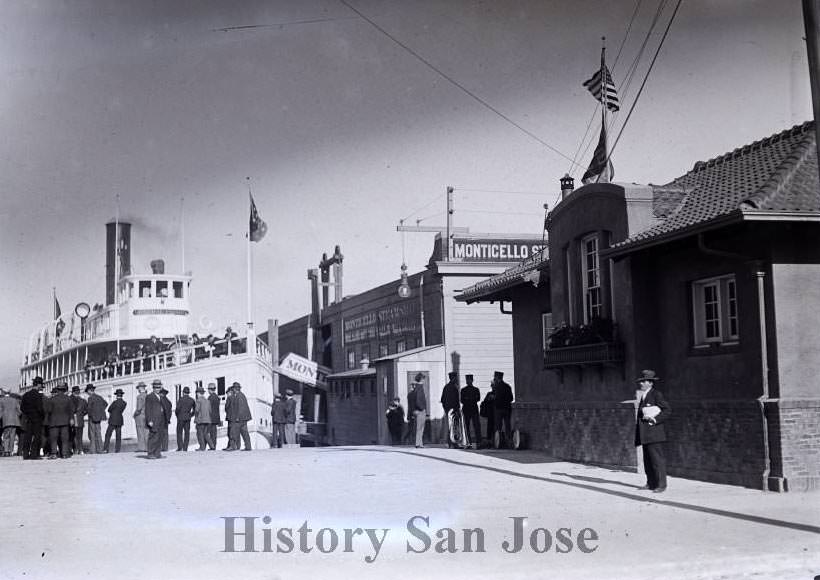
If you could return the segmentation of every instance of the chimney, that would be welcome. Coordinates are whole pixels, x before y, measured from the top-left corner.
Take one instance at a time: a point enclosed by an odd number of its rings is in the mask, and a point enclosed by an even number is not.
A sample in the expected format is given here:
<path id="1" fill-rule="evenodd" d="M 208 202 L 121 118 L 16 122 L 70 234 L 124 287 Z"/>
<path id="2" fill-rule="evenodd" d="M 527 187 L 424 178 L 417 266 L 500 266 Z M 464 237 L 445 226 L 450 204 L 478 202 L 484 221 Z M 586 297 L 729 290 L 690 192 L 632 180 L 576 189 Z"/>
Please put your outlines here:
<path id="1" fill-rule="evenodd" d="M 561 191 L 561 199 L 563 200 L 573 192 L 574 188 L 574 180 L 568 173 L 560 179 Z"/>
<path id="2" fill-rule="evenodd" d="M 106 223 L 106 305 L 115 304 L 117 277 L 130 274 L 130 234 L 131 224 L 121 221 Z M 119 264 L 116 263 L 119 257 Z"/>

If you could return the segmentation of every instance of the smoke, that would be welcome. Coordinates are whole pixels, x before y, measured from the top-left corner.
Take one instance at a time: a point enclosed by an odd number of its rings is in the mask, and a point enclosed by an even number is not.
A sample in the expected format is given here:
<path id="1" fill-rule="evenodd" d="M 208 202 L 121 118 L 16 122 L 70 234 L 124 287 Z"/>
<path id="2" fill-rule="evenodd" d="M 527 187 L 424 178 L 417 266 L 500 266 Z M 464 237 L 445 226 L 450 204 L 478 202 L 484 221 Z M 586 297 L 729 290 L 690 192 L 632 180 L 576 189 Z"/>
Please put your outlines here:
<path id="1" fill-rule="evenodd" d="M 145 219 L 134 216 L 121 216 L 120 221 L 132 224 L 132 238 L 136 232 L 140 239 L 152 239 L 160 243 L 176 242 L 180 235 L 178 229 L 175 227 L 162 226 L 158 224 L 147 221 Z"/>

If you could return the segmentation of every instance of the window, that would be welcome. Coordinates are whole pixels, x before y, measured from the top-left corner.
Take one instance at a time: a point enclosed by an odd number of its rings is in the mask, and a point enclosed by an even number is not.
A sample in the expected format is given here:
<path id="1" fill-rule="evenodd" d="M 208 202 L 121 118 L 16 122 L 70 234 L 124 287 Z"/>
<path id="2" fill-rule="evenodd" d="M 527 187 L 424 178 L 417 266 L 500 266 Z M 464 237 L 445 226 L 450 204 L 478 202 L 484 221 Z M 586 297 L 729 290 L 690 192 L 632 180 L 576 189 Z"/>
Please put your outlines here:
<path id="1" fill-rule="evenodd" d="M 347 369 L 354 369 L 356 366 L 356 353 L 355 349 L 349 349 L 347 352 Z"/>
<path id="2" fill-rule="evenodd" d="M 174 281 L 173 284 L 173 297 L 176 298 L 183 298 L 183 283 L 179 281 Z"/>
<path id="3" fill-rule="evenodd" d="M 401 340 L 397 342 L 396 347 L 396 352 L 399 353 L 404 352 L 406 349 L 406 344 L 405 340 Z"/>
<path id="4" fill-rule="evenodd" d="M 692 284 L 693 300 L 694 340 L 696 346 L 703 346 L 714 344 L 737 342 L 739 335 L 737 292 L 735 276 L 731 275 L 697 281 Z"/>
<path id="5" fill-rule="evenodd" d="M 376 383 L 375 379 L 371 379 L 369 380 L 370 386 L 370 392 L 371 396 L 376 396 Z"/>
<path id="6" fill-rule="evenodd" d="M 139 281 L 139 298 L 151 298 L 151 281 Z"/>
<path id="7" fill-rule="evenodd" d="M 164 298 L 168 297 L 168 280 L 161 280 L 156 282 L 157 294 L 156 292 L 157 297 Z"/>
<path id="8" fill-rule="evenodd" d="M 379 357 L 383 357 L 388 356 L 389 352 L 389 349 L 387 344 L 380 344 L 379 347 Z"/>
<path id="9" fill-rule="evenodd" d="M 555 330 L 553 323 L 553 318 L 551 312 L 547 313 L 542 313 L 542 331 L 543 349 L 546 350 L 549 348 L 549 337 Z"/>
<path id="10" fill-rule="evenodd" d="M 588 324 L 591 319 L 602 316 L 602 296 L 599 257 L 599 244 L 597 234 L 582 239 L 582 278 L 584 313 L 584 322 Z"/>
<path id="11" fill-rule="evenodd" d="M 225 378 L 224 376 L 222 377 L 218 377 L 216 378 L 217 388 L 217 395 L 221 397 L 225 395 Z"/>

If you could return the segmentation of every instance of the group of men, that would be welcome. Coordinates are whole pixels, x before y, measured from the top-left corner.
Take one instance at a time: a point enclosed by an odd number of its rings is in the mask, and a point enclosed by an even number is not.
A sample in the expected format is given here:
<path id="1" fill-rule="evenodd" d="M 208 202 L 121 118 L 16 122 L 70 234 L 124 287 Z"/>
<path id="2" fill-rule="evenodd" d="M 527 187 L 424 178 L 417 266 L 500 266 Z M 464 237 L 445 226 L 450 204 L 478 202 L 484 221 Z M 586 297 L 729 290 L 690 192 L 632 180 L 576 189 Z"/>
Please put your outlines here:
<path id="1" fill-rule="evenodd" d="M 482 402 L 480 391 L 474 384 L 474 375 L 470 374 L 465 375 L 466 385 L 459 389 L 459 373 L 454 371 L 449 373 L 449 382 L 443 387 L 440 401 L 444 411 L 442 435 L 447 441 L 449 446 L 456 446 L 452 422 L 448 420 L 452 414 L 456 419 L 456 425 L 463 416 L 465 440 L 461 442 L 464 447 L 477 447 L 481 439 L 481 429 L 480 416 L 487 417 L 486 438 L 492 440 L 496 430 L 502 431 L 508 441 L 511 433 L 510 419 L 513 399 L 512 389 L 503 379 L 503 372 L 495 371 L 490 389 Z M 407 435 L 413 438 L 416 448 L 424 447 L 423 440 L 425 423 L 429 413 L 426 395 L 424 389 L 424 375 L 419 373 L 409 387 L 407 402 L 407 419 L 410 425 Z M 405 412 L 401 405 L 401 399 L 396 397 L 391 403 L 386 412 L 386 416 L 392 444 L 397 445 L 404 441 Z"/>
<path id="2" fill-rule="evenodd" d="M 120 453 L 126 403 L 123 399 L 124 391 L 117 389 L 114 393 L 115 398 L 110 404 L 97 393 L 93 383 L 85 387 L 86 398 L 82 397 L 80 386 L 74 386 L 69 397 L 67 384 L 56 385 L 49 397 L 44 394 L 44 380 L 36 376 L 30 389 L 21 396 L 0 389 L 0 454 L 7 457 L 14 454 L 15 439 L 19 438 L 16 452 L 26 460 L 67 458 L 84 453 L 108 453 L 112 434 L 115 439 L 114 453 Z M 214 383 L 208 384 L 208 395 L 202 387 L 196 388 L 196 400 L 191 397 L 189 387 L 184 387 L 175 410 L 161 381 L 153 380 L 149 394 L 145 382 L 137 384 L 136 408 L 133 413 L 137 435 L 137 452 L 147 452 L 148 459 L 158 459 L 168 448 L 168 429 L 172 415 L 176 415 L 177 451 L 188 451 L 191 422 L 195 423 L 199 451 L 216 450 L 217 428 L 223 424 L 220 414 L 220 400 Z M 252 449 L 247 423 L 252 419 L 250 408 L 238 382 L 234 382 L 226 392 L 225 419 L 228 423 L 228 444 L 224 451 L 239 450 L 243 442 L 246 452 Z M 83 436 L 87 420 L 88 427 L 88 451 L 84 450 Z M 107 427 L 103 441 L 101 424 L 107 420 Z"/>
<path id="3" fill-rule="evenodd" d="M 271 412 L 273 428 L 273 442 L 272 446 L 279 448 L 296 444 L 296 430 L 295 425 L 297 416 L 296 407 L 296 401 L 294 398 L 294 392 L 290 389 L 286 389 L 284 399 L 280 393 L 275 393 Z"/>

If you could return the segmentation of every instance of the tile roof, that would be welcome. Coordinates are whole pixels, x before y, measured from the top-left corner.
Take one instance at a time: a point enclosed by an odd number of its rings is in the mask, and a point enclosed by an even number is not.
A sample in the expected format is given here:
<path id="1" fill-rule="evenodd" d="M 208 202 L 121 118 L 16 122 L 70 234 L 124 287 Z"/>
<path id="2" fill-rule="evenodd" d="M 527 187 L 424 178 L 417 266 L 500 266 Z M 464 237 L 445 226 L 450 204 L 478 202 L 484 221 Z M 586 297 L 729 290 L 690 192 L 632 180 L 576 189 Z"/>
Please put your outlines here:
<path id="1" fill-rule="evenodd" d="M 613 246 L 614 251 L 634 247 L 658 238 L 685 234 L 688 230 L 725 218 L 743 219 L 744 215 L 777 212 L 808 214 L 820 214 L 820 195 L 814 125 L 811 121 L 745 146 L 705 162 L 697 162 L 689 172 L 667 184 L 659 186 L 653 185 L 653 211 L 662 222 Z"/>
<path id="2" fill-rule="evenodd" d="M 496 296 L 503 291 L 528 281 L 533 281 L 537 285 L 540 271 L 547 269 L 549 263 L 548 252 L 544 249 L 517 265 L 506 270 L 502 273 L 481 281 L 465 289 L 457 296 L 455 300 L 469 303 Z"/>

